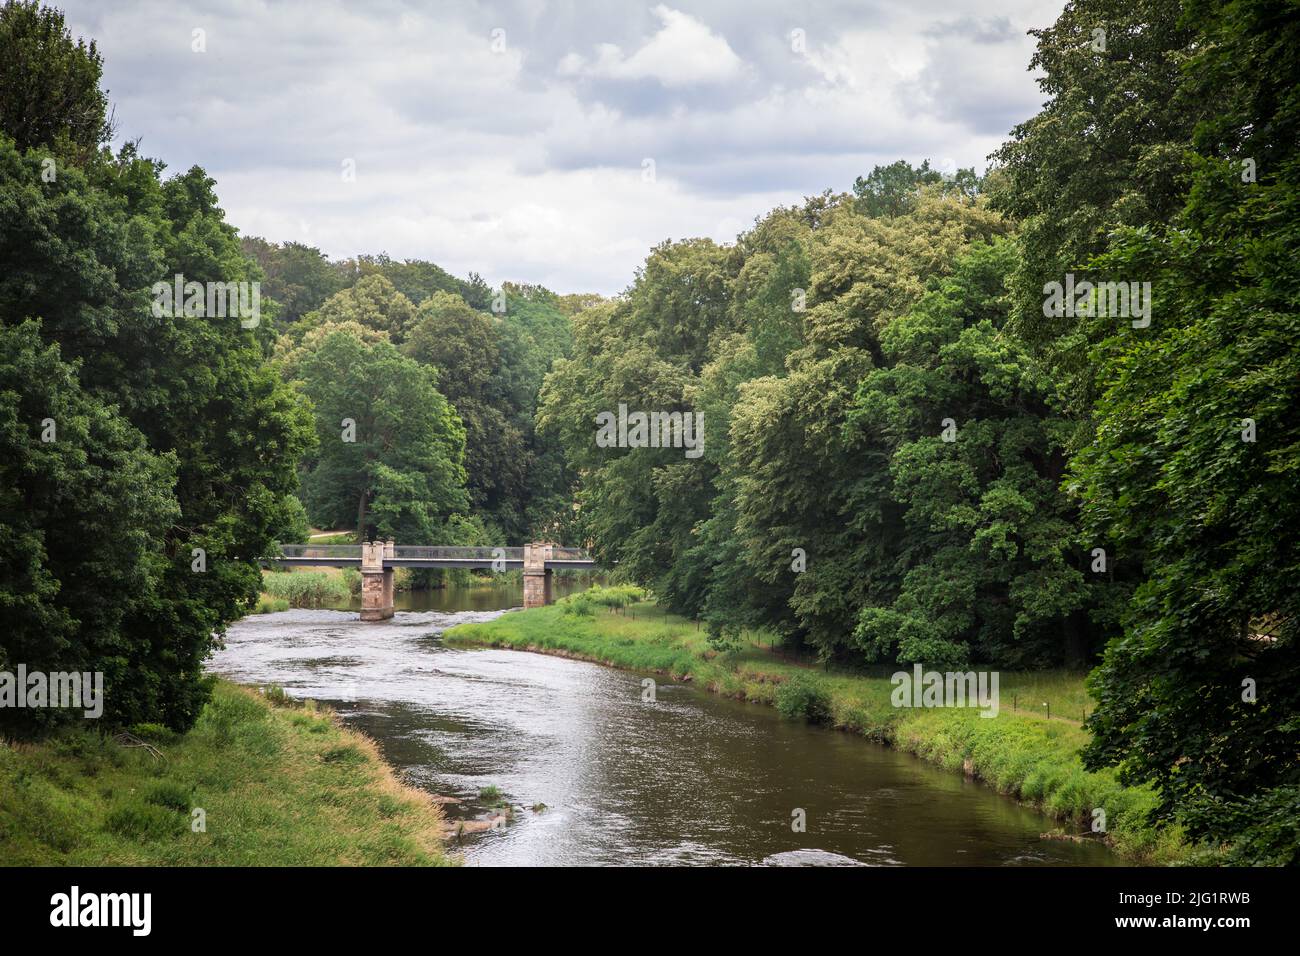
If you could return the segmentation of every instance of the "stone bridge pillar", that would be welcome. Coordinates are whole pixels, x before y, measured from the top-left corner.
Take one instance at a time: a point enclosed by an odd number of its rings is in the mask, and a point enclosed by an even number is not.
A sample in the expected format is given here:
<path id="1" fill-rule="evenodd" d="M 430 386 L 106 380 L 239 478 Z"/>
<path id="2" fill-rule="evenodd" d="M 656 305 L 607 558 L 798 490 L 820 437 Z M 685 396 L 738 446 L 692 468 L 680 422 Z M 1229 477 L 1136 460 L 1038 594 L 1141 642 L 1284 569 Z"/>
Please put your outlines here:
<path id="1" fill-rule="evenodd" d="M 552 603 L 552 571 L 545 567 L 545 562 L 551 559 L 553 544 L 548 542 L 535 542 L 524 545 L 524 609 L 544 606 Z"/>
<path id="2" fill-rule="evenodd" d="M 363 542 L 361 567 L 362 581 L 362 606 L 359 618 L 364 621 L 377 621 L 391 618 L 394 613 L 393 590 L 393 568 L 385 568 L 385 558 L 394 558 L 394 542 Z"/>

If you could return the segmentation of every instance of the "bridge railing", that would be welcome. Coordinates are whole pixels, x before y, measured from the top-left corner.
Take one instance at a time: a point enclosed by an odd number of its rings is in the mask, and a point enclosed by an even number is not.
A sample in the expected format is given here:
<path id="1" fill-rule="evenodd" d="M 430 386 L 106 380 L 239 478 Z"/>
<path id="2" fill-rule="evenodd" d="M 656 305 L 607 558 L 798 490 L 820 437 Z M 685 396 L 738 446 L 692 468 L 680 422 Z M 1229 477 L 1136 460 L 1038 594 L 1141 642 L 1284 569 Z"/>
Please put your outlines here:
<path id="1" fill-rule="evenodd" d="M 439 546 L 405 546 L 397 545 L 394 550 L 394 556 L 399 559 L 450 560 L 472 560 L 491 561 L 495 559 L 502 559 L 512 561 L 523 561 L 524 549 L 520 547 Z"/>
<path id="2" fill-rule="evenodd" d="M 394 548 L 393 558 L 402 560 L 455 561 L 491 562 L 497 560 L 516 562 L 523 562 L 525 549 L 521 547 L 463 546 L 398 546 Z M 301 560 L 362 561 L 362 546 L 358 544 L 306 544 L 278 544 L 278 553 L 269 556 L 263 560 L 273 561 L 279 558 Z M 585 549 L 556 547 L 551 550 L 550 561 L 591 561 L 590 555 Z"/>
<path id="3" fill-rule="evenodd" d="M 557 561 L 590 561 L 590 555 L 585 549 L 560 547 L 557 546 L 552 549 L 552 554 L 551 559 Z"/>
<path id="4" fill-rule="evenodd" d="M 278 546 L 281 557 L 292 558 L 314 558 L 347 559 L 354 558 L 360 562 L 362 552 L 362 546 L 349 544 L 308 544 L 282 544 Z"/>

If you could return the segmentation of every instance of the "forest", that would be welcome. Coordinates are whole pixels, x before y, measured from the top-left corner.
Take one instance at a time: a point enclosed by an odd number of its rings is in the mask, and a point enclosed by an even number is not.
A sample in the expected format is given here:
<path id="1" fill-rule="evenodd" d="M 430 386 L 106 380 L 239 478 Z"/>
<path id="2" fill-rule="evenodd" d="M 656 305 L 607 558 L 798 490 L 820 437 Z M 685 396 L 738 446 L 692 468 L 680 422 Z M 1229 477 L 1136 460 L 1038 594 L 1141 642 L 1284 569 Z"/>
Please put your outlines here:
<path id="1" fill-rule="evenodd" d="M 772 628 L 790 647 L 835 667 L 1093 668 L 1085 763 L 1158 788 L 1161 817 L 1202 840 L 1291 841 L 1300 811 L 1300 494 L 1300 22 L 1280 0 L 1078 0 L 1035 35 L 1044 106 L 1010 131 L 983 174 L 903 159 L 761 216 L 731 244 L 698 237 L 656 244 L 622 295 L 611 299 L 453 275 L 431 262 L 376 254 L 334 261 L 309 245 L 241 235 L 219 207 L 218 184 L 199 167 L 172 174 L 131 140 L 118 148 L 96 43 L 73 38 L 56 9 L 10 0 L 0 12 L 0 668 L 105 672 L 107 723 L 191 727 L 211 691 L 202 665 L 222 632 L 257 597 L 260 555 L 317 527 L 424 544 L 519 544 L 539 537 L 591 548 L 614 578 L 648 586 L 666 610 L 703 622 L 720 652 L 751 628 Z M 175 273 L 198 283 L 260 282 L 261 320 L 176 320 L 151 311 L 150 287 Z M 598 425 L 621 408 L 701 417 L 702 454 L 597 441 Z M 5 733 L 42 733 L 66 714 L 1 710 Z"/>
<path id="2" fill-rule="evenodd" d="M 1225 838 L 1264 818 L 1287 841 L 1300 811 L 1300 664 L 1295 576 L 1300 566 L 1300 286 L 1297 282 L 1300 25 L 1284 3 L 1070 3 L 1054 25 L 1036 32 L 1045 107 L 1012 130 L 986 173 L 945 174 L 904 161 L 873 169 L 844 191 L 769 212 L 731 246 L 697 239 L 656 246 L 624 296 L 575 316 L 573 355 L 557 361 L 541 392 L 538 427 L 559 439 L 576 474 L 582 527 L 599 553 L 677 612 L 704 620 L 722 649 L 748 628 L 771 627 L 828 663 L 1012 668 L 1093 667 L 1088 766 L 1119 766 L 1123 780 L 1156 782 L 1166 818 L 1180 818 L 1195 835 Z M 664 449 L 599 449 L 590 436 L 596 415 L 619 405 L 703 413 L 709 439 L 698 462 Z M 1100 293 L 1112 284 L 1149 284 L 1149 317 L 1117 313 Z M 1053 300 L 1067 283 L 1080 293 L 1069 311 Z"/>

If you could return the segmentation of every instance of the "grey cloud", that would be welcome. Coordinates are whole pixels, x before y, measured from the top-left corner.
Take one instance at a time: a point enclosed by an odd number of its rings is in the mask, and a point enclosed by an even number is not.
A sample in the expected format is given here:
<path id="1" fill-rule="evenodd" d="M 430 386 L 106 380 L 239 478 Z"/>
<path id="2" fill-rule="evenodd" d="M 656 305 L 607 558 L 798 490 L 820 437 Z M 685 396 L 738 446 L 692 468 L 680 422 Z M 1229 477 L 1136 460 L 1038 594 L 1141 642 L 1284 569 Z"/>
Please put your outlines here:
<path id="1" fill-rule="evenodd" d="M 98 39 L 122 139 L 141 138 L 144 151 L 179 171 L 197 163 L 209 171 L 234 225 L 276 239 L 306 239 L 337 255 L 387 248 L 392 255 L 428 257 L 458 271 L 607 292 L 621 290 L 651 244 L 671 235 L 726 235 L 776 204 L 848 185 L 873 165 L 902 157 L 980 165 L 992 143 L 1038 106 L 1023 29 L 1052 22 L 1060 0 L 1007 0 L 992 12 L 936 0 L 895 3 L 701 0 L 663 4 L 722 41 L 737 61 L 721 71 L 687 63 L 685 80 L 674 75 L 673 50 L 628 69 L 594 69 L 603 44 L 616 46 L 625 65 L 665 27 L 657 2 L 581 3 L 576 0 L 463 0 L 434 4 L 405 0 L 287 0 L 275 3 L 63 0 L 73 31 Z M 640 188 L 640 162 L 654 157 L 660 177 L 656 192 Z M 344 157 L 357 160 L 357 183 L 345 190 L 338 174 Z M 191 30 L 207 30 L 207 53 L 191 52 Z M 803 30 L 808 53 L 792 51 L 790 32 Z M 504 50 L 492 52 L 493 30 L 504 31 Z M 561 71 L 566 58 L 585 67 Z"/>
<path id="2" fill-rule="evenodd" d="M 993 45 L 1016 41 L 1023 37 L 1025 31 L 1016 29 L 1009 18 L 1004 16 L 985 19 L 965 17 L 931 26 L 924 31 L 925 35 L 938 38 L 953 37 L 962 37 L 978 44 Z"/>

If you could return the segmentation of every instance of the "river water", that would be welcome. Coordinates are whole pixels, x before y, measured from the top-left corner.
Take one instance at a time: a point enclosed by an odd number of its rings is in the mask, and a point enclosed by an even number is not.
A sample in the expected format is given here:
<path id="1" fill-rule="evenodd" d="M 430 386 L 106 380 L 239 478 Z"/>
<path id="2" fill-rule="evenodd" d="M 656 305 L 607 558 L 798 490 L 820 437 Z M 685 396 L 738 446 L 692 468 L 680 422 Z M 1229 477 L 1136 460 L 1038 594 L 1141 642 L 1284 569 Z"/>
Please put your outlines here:
<path id="1" fill-rule="evenodd" d="M 511 590 L 479 589 L 416 598 L 448 608 L 399 612 L 391 622 L 362 623 L 355 612 L 298 610 L 249 617 L 233 625 L 209 669 L 242 684 L 279 684 L 292 695 L 332 704 L 350 725 L 372 736 L 409 783 L 465 802 L 446 807 L 451 818 L 483 819 L 496 801 L 479 795 L 493 786 L 515 808 L 512 820 L 499 828 L 463 837 L 459 845 L 469 865 L 727 864 L 1008 865 L 1114 865 L 1120 861 L 1100 844 L 1042 839 L 1053 822 L 963 777 L 851 735 L 783 720 L 770 708 L 734 701 L 659 677 L 653 703 L 643 701 L 643 675 L 571 660 L 511 650 L 446 648 L 438 635 L 455 623 L 490 619 L 503 611 L 483 606 L 519 600 Z M 795 832 L 791 824 L 802 814 L 805 832 Z"/>

